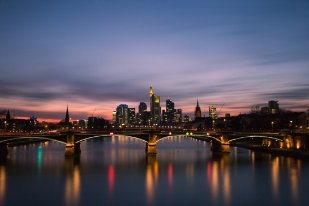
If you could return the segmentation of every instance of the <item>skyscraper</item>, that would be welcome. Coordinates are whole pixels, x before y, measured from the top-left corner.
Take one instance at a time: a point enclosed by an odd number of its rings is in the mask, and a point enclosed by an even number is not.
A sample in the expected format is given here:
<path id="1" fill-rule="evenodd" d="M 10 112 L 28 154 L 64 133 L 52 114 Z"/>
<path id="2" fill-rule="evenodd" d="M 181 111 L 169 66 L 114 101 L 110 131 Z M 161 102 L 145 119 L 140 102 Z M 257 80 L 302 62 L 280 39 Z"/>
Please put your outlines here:
<path id="1" fill-rule="evenodd" d="M 161 124 L 166 125 L 167 125 L 168 120 L 167 119 L 167 114 L 165 110 L 162 110 L 162 113 Z"/>
<path id="2" fill-rule="evenodd" d="M 166 123 L 169 125 L 171 125 L 175 123 L 175 113 L 174 102 L 169 99 L 167 99 L 166 102 Z"/>
<path id="3" fill-rule="evenodd" d="M 129 121 L 128 119 L 129 115 L 129 110 L 128 105 L 124 104 L 120 104 L 116 109 L 116 121 L 118 125 L 127 125 Z"/>
<path id="4" fill-rule="evenodd" d="M 145 102 L 140 102 L 138 109 L 138 113 L 136 115 L 136 123 L 140 125 L 148 125 L 149 121 L 148 123 L 148 118 L 146 114 L 147 106 Z"/>
<path id="5" fill-rule="evenodd" d="M 135 114 L 135 108 L 128 108 L 128 122 L 130 125 L 134 125 L 136 121 Z"/>
<path id="6" fill-rule="evenodd" d="M 279 105 L 278 101 L 276 101 L 272 100 L 268 102 L 269 112 L 272 114 L 278 114 L 279 112 Z"/>
<path id="7" fill-rule="evenodd" d="M 200 108 L 198 100 L 197 99 L 197 104 L 195 110 L 195 119 L 196 119 L 201 117 L 201 108 Z"/>
<path id="8" fill-rule="evenodd" d="M 182 122 L 182 109 L 176 109 L 175 111 L 175 115 L 174 122 L 177 124 Z"/>
<path id="9" fill-rule="evenodd" d="M 145 102 L 140 102 L 139 107 L 139 111 L 137 112 L 141 114 L 145 112 L 144 111 L 148 110 L 147 109 L 147 106 Z"/>
<path id="10" fill-rule="evenodd" d="M 160 100 L 160 96 L 156 96 L 153 92 L 152 85 L 150 87 L 150 93 L 149 91 L 150 99 L 150 103 L 151 119 L 151 124 L 159 124 L 160 122 L 161 113 Z"/>
<path id="11" fill-rule="evenodd" d="M 213 120 L 217 119 L 216 108 L 215 106 L 209 106 L 209 117 L 213 118 L 211 119 Z"/>

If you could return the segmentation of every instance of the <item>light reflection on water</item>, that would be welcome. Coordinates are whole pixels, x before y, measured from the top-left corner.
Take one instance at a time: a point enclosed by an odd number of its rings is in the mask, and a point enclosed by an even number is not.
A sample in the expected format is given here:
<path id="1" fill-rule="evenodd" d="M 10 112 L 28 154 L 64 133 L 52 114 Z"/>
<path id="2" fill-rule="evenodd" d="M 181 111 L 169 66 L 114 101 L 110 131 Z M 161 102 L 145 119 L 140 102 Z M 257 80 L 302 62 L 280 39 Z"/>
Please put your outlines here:
<path id="1" fill-rule="evenodd" d="M 65 190 L 65 204 L 68 205 L 79 205 L 80 191 L 81 187 L 80 176 L 80 169 L 78 165 L 74 165 L 74 159 L 67 159 L 66 162 L 66 171 Z"/>
<path id="2" fill-rule="evenodd" d="M 6 192 L 6 171 L 4 166 L 0 166 L 0 205 L 4 205 L 5 198 Z"/>
<path id="3" fill-rule="evenodd" d="M 276 201 L 277 202 L 279 195 L 279 176 L 280 178 L 279 173 L 279 157 L 275 157 L 272 161 L 272 182 L 274 197 Z"/>
<path id="4" fill-rule="evenodd" d="M 145 142 L 127 137 L 107 137 L 96 140 L 90 140 L 81 144 L 82 155 L 78 158 L 64 158 L 64 146 L 51 142 L 12 148 L 6 161 L 1 161 L 0 168 L 0 205 L 19 205 L 28 202 L 34 204 L 43 201 L 45 205 L 97 205 L 101 204 L 114 205 L 134 204 L 143 205 L 160 205 L 164 204 L 181 205 L 195 204 L 224 205 L 236 205 L 243 204 L 258 205 L 262 204 L 271 205 L 307 205 L 309 198 L 306 194 L 309 183 L 309 177 L 303 174 L 309 174 L 309 163 L 302 160 L 285 157 L 278 157 L 267 154 L 263 154 L 240 148 L 231 148 L 231 153 L 220 155 L 212 154 L 208 143 L 181 137 L 171 137 L 161 141 L 157 145 L 157 155 L 145 155 Z M 29 201 L 29 196 L 36 196 Z"/>

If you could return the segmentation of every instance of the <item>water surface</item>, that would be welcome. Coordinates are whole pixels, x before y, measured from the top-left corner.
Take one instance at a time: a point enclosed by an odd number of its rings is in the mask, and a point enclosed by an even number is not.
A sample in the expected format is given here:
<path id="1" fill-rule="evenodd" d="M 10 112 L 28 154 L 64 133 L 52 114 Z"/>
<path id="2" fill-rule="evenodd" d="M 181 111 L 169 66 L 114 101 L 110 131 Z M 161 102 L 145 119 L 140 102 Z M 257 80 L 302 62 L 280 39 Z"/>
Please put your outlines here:
<path id="1" fill-rule="evenodd" d="M 0 205 L 131 205 L 240 205 L 309 205 L 308 189 L 309 185 L 309 161 L 254 152 L 240 148 L 231 148 L 231 153 L 226 155 L 212 155 L 208 143 L 185 137 L 173 137 L 160 141 L 157 145 L 157 155 L 145 155 L 145 142 L 123 136 L 89 140 L 81 144 L 82 152 L 80 158 L 64 158 L 64 145 L 54 142 L 39 143 L 30 145 L 11 148 L 6 161 L 0 163 Z"/>

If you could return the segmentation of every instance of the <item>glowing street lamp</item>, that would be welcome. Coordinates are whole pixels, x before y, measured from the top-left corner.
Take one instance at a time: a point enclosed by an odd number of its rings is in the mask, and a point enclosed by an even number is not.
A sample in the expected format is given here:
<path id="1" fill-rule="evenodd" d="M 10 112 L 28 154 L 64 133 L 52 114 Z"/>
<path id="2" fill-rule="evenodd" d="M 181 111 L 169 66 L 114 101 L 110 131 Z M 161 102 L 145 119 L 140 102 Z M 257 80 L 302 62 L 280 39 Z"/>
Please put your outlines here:
<path id="1" fill-rule="evenodd" d="M 274 121 L 271 121 L 272 128 L 272 132 L 274 128 Z"/>

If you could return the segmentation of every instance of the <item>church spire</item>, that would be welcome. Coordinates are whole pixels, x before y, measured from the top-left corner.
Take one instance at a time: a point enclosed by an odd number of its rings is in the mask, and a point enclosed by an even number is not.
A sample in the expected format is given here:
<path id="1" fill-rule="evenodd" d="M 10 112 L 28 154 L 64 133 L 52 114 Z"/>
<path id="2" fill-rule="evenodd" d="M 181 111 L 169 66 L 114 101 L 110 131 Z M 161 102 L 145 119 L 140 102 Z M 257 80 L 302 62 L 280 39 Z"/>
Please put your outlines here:
<path id="1" fill-rule="evenodd" d="M 10 121 L 11 117 L 10 112 L 8 109 L 6 116 L 6 121 Z"/>
<path id="2" fill-rule="evenodd" d="M 67 107 L 65 119 L 65 124 L 67 124 L 68 125 L 70 120 L 68 108 L 68 104 Z"/>
<path id="3" fill-rule="evenodd" d="M 195 119 L 202 117 L 201 116 L 201 109 L 199 105 L 198 98 L 197 100 L 197 104 L 195 110 Z"/>

